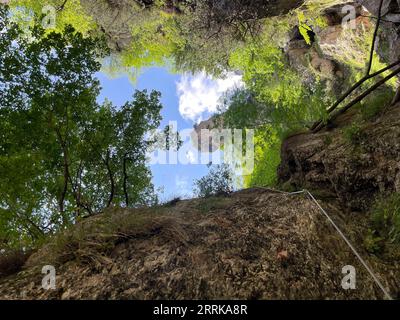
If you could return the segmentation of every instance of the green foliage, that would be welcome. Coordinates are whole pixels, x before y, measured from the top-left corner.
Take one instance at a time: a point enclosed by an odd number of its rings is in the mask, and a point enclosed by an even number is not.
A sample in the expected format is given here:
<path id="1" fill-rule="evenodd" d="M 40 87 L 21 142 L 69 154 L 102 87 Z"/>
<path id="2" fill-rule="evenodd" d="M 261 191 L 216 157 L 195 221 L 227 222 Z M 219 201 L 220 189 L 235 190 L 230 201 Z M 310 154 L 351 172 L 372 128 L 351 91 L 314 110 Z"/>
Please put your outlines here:
<path id="1" fill-rule="evenodd" d="M 45 32 L 37 22 L 30 30 L 29 35 L 16 24 L 10 21 L 7 9 L 0 7 L 0 53 L 3 58 L 0 62 L 0 126 L 2 138 L 0 142 L 0 238 L 5 246 L 28 246 L 45 235 L 64 228 L 81 216 L 97 212 L 108 206 L 115 205 L 135 206 L 154 203 L 155 199 L 150 172 L 145 163 L 145 153 L 153 142 L 146 139 L 146 133 L 158 127 L 161 119 L 160 93 L 156 92 L 137 91 L 131 100 L 118 108 L 107 101 L 99 106 L 97 99 L 100 92 L 99 81 L 94 77 L 100 68 L 99 59 L 107 53 L 102 40 L 97 38 L 85 37 L 68 25 L 62 32 Z"/>
<path id="2" fill-rule="evenodd" d="M 311 27 L 307 24 L 307 20 L 303 11 L 298 11 L 298 17 L 299 23 L 298 28 L 300 33 L 308 45 L 310 45 L 312 44 L 312 40 L 309 33 L 313 31 Z"/>
<path id="3" fill-rule="evenodd" d="M 159 131 L 155 132 L 151 137 L 151 138 L 154 142 L 153 147 L 153 149 L 148 151 L 161 150 L 170 150 L 177 151 L 182 147 L 183 143 L 183 142 L 179 133 L 176 127 L 175 129 L 173 125 L 167 125 L 161 132 Z"/>
<path id="4" fill-rule="evenodd" d="M 229 128 L 255 128 L 260 122 L 263 118 L 259 113 L 265 111 L 254 98 L 251 92 L 247 90 L 242 89 L 238 89 L 231 92 L 227 93 L 222 103 L 219 107 L 218 114 L 219 112 L 219 120 L 222 121 L 224 127 Z"/>
<path id="5" fill-rule="evenodd" d="M 317 83 L 311 88 L 303 84 L 300 75 L 290 68 L 281 50 L 266 38 L 264 38 L 258 43 L 252 43 L 242 48 L 237 49 L 231 56 L 230 62 L 232 67 L 243 71 L 243 79 L 246 84 L 248 90 L 252 93 L 254 98 L 258 103 L 259 111 L 263 118 L 267 123 L 275 123 L 278 127 L 280 124 L 284 131 L 285 129 L 306 125 L 306 123 L 325 116 L 326 94 L 321 84 Z"/>
<path id="6" fill-rule="evenodd" d="M 244 47 L 238 49 L 230 56 L 230 64 L 232 67 L 243 71 L 243 78 L 246 84 L 250 85 L 249 89 L 256 93 L 258 99 L 262 101 L 267 100 L 274 102 L 278 102 L 280 97 L 289 89 L 288 85 L 293 84 L 293 93 L 297 95 L 296 89 L 300 86 L 294 73 L 288 72 L 283 59 L 283 55 L 279 48 L 265 41 L 259 44 L 255 43 L 251 43 Z"/>
<path id="7" fill-rule="evenodd" d="M 371 225 L 373 229 L 377 236 L 384 239 L 388 242 L 398 244 L 400 243 L 400 193 L 394 193 L 387 197 L 382 197 L 377 199 L 371 211 Z"/>
<path id="8" fill-rule="evenodd" d="M 246 4 L 239 0 L 231 1 L 221 4 L 214 1 L 203 0 L 194 2 L 188 1 L 176 2 L 162 1 L 155 5 L 151 5 L 145 10 L 139 10 L 134 20 L 130 21 L 132 33 L 132 40 L 131 47 L 123 51 L 120 57 L 116 60 L 120 65 L 114 66 L 114 70 L 126 70 L 132 67 L 138 72 L 143 68 L 156 65 L 168 66 L 171 70 L 179 72 L 200 72 L 204 71 L 211 75 L 220 76 L 229 68 L 229 58 L 231 53 L 248 39 L 255 36 L 261 30 L 262 20 L 255 19 L 260 13 L 261 7 L 257 7 L 256 2 L 266 10 L 265 5 L 262 0 Z"/>
<path id="9" fill-rule="evenodd" d="M 15 20 L 20 24 L 26 24 L 26 21 L 30 20 L 29 18 L 44 16 L 48 14 L 48 11 L 44 10 L 47 6 L 51 6 L 55 9 L 56 17 L 56 27 L 53 31 L 62 32 L 66 25 L 71 25 L 76 30 L 86 35 L 90 31 L 95 29 L 96 26 L 92 18 L 85 13 L 81 5 L 80 0 L 11 0 L 10 6 L 13 10 Z"/>
<path id="10" fill-rule="evenodd" d="M 300 33 L 303 37 L 307 44 L 310 45 L 312 44 L 311 38 L 309 34 L 312 30 L 309 26 L 305 24 L 301 24 L 299 27 L 299 31 Z"/>
<path id="11" fill-rule="evenodd" d="M 368 232 L 364 239 L 364 245 L 367 251 L 374 254 L 377 254 L 382 252 L 384 245 L 384 238 L 381 237 L 376 235 L 372 230 L 368 230 Z"/>
<path id="12" fill-rule="evenodd" d="M 380 90 L 374 92 L 363 100 L 360 105 L 361 115 L 364 120 L 371 120 L 377 115 L 387 106 L 391 103 L 393 95 L 393 91 L 387 87 Z"/>
<path id="13" fill-rule="evenodd" d="M 122 58 L 123 65 L 139 69 L 150 66 L 158 65 L 158 66 L 167 64 L 176 52 L 178 52 L 184 45 L 184 41 L 180 35 L 176 19 L 173 15 L 167 14 L 161 11 L 152 11 L 143 13 L 146 16 L 141 18 L 140 23 L 135 24 L 132 29 L 132 47 L 123 53 Z"/>
<path id="14" fill-rule="evenodd" d="M 209 173 L 205 176 L 200 179 L 195 181 L 195 188 L 194 193 L 199 197 L 209 197 L 224 194 L 228 194 L 234 190 L 234 183 L 233 176 L 232 172 L 230 168 L 227 164 L 222 164 L 220 165 L 214 165 L 216 166 L 209 165 L 210 169 Z"/>
<path id="15" fill-rule="evenodd" d="M 363 137 L 363 133 L 361 124 L 358 122 L 354 122 L 350 124 L 350 125 L 343 129 L 343 135 L 344 139 L 355 146 L 359 144 Z"/>
<path id="16" fill-rule="evenodd" d="M 320 118 L 326 118 L 325 107 L 328 103 L 329 99 L 321 83 L 316 83 L 311 87 L 303 83 L 300 77 L 288 64 L 282 52 L 277 45 L 268 40 L 266 33 L 259 43 L 250 43 L 243 47 L 237 49 L 230 57 L 230 66 L 243 71 L 243 78 L 247 89 L 232 92 L 225 100 L 221 109 L 224 126 L 235 128 L 252 128 L 256 129 L 255 150 L 255 169 L 252 175 L 245 178 L 245 186 L 254 186 L 267 185 L 272 186 L 277 183 L 277 175 L 276 170 L 280 160 L 280 145 L 287 132 L 300 129 Z"/>
<path id="17" fill-rule="evenodd" d="M 254 172 L 249 176 L 245 176 L 245 187 L 268 186 L 276 186 L 277 182 L 277 168 L 280 163 L 280 151 L 281 141 L 279 137 L 272 127 L 266 126 L 267 127 L 257 129 L 255 137 L 255 165 Z"/>

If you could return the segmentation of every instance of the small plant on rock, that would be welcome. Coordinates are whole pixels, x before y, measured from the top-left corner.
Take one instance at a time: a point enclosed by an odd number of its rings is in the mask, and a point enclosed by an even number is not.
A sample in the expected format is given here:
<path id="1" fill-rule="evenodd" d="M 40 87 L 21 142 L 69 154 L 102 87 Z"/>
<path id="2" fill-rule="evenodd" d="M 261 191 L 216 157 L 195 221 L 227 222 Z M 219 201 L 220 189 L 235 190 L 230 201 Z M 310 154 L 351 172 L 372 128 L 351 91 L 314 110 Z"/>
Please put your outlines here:
<path id="1" fill-rule="evenodd" d="M 232 192 L 234 188 L 233 174 L 230 168 L 226 163 L 221 165 L 214 165 L 216 166 L 209 165 L 210 169 L 209 173 L 205 176 L 200 179 L 195 181 L 195 186 L 194 193 L 199 197 L 208 197 L 228 194 Z"/>

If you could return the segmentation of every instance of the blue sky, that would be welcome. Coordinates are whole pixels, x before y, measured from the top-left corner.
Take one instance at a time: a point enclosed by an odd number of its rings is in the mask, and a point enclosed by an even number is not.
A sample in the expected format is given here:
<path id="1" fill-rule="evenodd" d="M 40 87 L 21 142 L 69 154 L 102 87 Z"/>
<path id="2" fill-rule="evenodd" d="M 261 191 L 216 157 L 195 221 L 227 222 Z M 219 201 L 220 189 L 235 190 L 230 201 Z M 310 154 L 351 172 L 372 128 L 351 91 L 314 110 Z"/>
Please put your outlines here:
<path id="1" fill-rule="evenodd" d="M 153 67 L 143 70 L 135 83 L 131 82 L 127 75 L 122 75 L 116 78 L 111 78 L 102 73 L 97 74 L 102 86 L 102 91 L 99 100 L 103 101 L 106 97 L 118 106 L 123 104 L 132 97 L 135 89 L 146 89 L 150 91 L 154 89 L 160 91 L 162 96 L 161 101 L 163 105 L 162 113 L 163 119 L 160 127 L 163 128 L 171 121 L 176 121 L 178 125 L 178 131 L 183 129 L 192 128 L 194 123 L 193 119 L 183 118 L 179 110 L 180 104 L 180 97 L 178 94 L 178 85 L 184 80 L 184 76 L 171 74 L 166 69 Z M 190 164 L 186 165 L 178 164 L 165 164 L 163 165 L 152 165 L 151 168 L 153 175 L 153 182 L 157 189 L 162 187 L 163 191 L 160 195 L 161 200 L 166 201 L 176 196 L 185 197 L 192 197 L 193 181 L 207 174 L 208 170 L 207 165 L 195 164 Z M 212 112 L 205 111 L 200 113 L 206 118 Z"/>

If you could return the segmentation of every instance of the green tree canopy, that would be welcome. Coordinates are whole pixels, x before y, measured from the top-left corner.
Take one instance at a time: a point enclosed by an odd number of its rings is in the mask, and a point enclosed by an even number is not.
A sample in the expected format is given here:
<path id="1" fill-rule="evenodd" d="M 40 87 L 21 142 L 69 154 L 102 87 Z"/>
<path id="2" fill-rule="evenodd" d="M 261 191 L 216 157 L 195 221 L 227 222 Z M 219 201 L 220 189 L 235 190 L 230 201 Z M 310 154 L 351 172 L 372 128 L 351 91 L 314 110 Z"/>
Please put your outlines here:
<path id="1" fill-rule="evenodd" d="M 136 206 L 155 201 L 150 172 L 146 165 L 145 151 L 154 142 L 146 139 L 146 132 L 158 128 L 161 118 L 160 94 L 156 92 L 137 91 L 132 98 L 121 107 L 115 107 L 108 100 L 99 105 L 98 98 L 101 89 L 95 74 L 101 68 L 100 59 L 108 53 L 102 40 L 98 38 L 84 37 L 71 26 L 66 26 L 62 32 L 45 32 L 37 21 L 31 29 L 25 30 L 12 22 L 6 8 L 0 7 L 0 16 L 0 79 L 0 237 L 3 244 L 11 246 L 21 242 L 31 243 L 45 234 L 62 228 L 84 215 L 92 214 L 112 205 Z"/>

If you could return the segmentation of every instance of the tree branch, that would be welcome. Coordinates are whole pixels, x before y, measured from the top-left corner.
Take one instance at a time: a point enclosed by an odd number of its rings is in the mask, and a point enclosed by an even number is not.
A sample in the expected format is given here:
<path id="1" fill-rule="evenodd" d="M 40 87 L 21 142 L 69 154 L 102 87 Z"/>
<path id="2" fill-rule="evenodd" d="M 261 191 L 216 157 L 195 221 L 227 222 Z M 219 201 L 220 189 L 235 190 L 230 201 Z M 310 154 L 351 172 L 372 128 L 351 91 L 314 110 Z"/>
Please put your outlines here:
<path id="1" fill-rule="evenodd" d="M 33 238 L 38 239 L 39 237 L 43 237 L 45 236 L 45 232 L 33 221 L 25 214 L 23 213 L 19 213 L 17 209 L 13 206 L 11 206 L 10 211 L 14 213 L 15 213 L 15 215 L 21 222 L 22 223 Z M 33 229 L 37 232 L 33 232 L 29 226 L 33 227 Z"/>
<path id="2" fill-rule="evenodd" d="M 86 209 L 85 210 L 89 213 L 87 214 L 92 215 L 93 213 L 91 206 L 82 200 L 81 184 L 82 180 L 83 163 L 83 159 L 81 161 L 78 168 L 76 176 L 76 182 L 73 181 L 71 176 L 70 174 L 69 179 L 72 189 L 78 210 L 77 216 L 80 216 L 80 208 Z"/>
<path id="3" fill-rule="evenodd" d="M 328 114 L 332 113 L 340 104 L 342 102 L 352 93 L 364 83 L 368 80 L 400 64 L 400 60 L 399 60 L 380 70 L 372 74 L 371 75 L 371 71 L 373 60 L 373 56 L 374 54 L 376 41 L 380 25 L 382 18 L 382 9 L 384 0 L 380 0 L 377 21 L 374 32 L 370 51 L 369 60 L 366 71 L 365 76 L 356 83 L 339 98 L 331 107 L 327 110 Z M 311 126 L 310 131 L 316 132 L 320 130 L 323 126 L 323 121 L 319 120 Z M 329 120 L 333 120 L 332 118 Z"/>
<path id="4" fill-rule="evenodd" d="M 127 171 L 127 163 L 128 159 L 126 154 L 124 155 L 123 164 L 123 188 L 125 199 L 126 207 L 129 207 L 129 197 L 127 187 L 127 182 L 128 178 Z"/>
<path id="5" fill-rule="evenodd" d="M 110 159 L 110 149 L 109 151 L 108 149 L 106 158 L 105 160 L 103 159 L 105 166 L 106 166 L 110 181 L 111 187 L 110 192 L 110 196 L 108 202 L 107 207 L 110 207 L 113 201 L 115 193 L 115 183 L 113 173 L 111 169 L 109 161 Z"/>
<path id="6" fill-rule="evenodd" d="M 400 64 L 400 60 L 397 60 L 397 61 L 391 64 L 386 67 L 381 69 L 374 73 L 365 76 L 356 83 L 339 98 L 326 112 L 330 113 L 336 109 L 340 104 L 342 102 L 352 93 L 364 83 L 368 80 L 375 77 L 392 68 Z M 319 125 L 320 125 L 322 121 L 321 120 L 317 122 L 313 124 L 313 126 L 309 129 L 313 130 Z"/>
<path id="7" fill-rule="evenodd" d="M 67 5 L 68 0 L 64 0 L 64 2 L 57 8 L 57 12 L 58 10 L 59 12 L 64 10 L 66 3 Z"/>
<path id="8" fill-rule="evenodd" d="M 369 75 L 372 67 L 373 60 L 373 56 L 375 49 L 375 45 L 377 36 L 379 29 L 380 24 L 382 17 L 382 13 L 383 1 L 385 0 L 380 0 L 380 4 L 379 5 L 377 21 L 374 32 L 373 37 L 372 43 L 370 51 L 370 56 L 369 63 L 367 67 L 366 75 Z"/>
<path id="9" fill-rule="evenodd" d="M 364 99 L 367 96 L 382 85 L 395 76 L 400 73 L 400 67 L 394 71 L 384 78 L 379 81 L 374 85 L 360 95 L 354 99 L 344 107 L 338 110 L 330 116 L 330 121 L 334 121 L 337 117 L 345 112 L 353 106 Z M 314 133 L 319 131 L 320 130 L 324 127 L 324 123 L 320 123 L 313 131 Z"/>
<path id="10" fill-rule="evenodd" d="M 394 98 L 392 101 L 392 105 L 397 104 L 395 103 L 400 102 L 400 85 L 399 88 L 398 88 Z"/>

